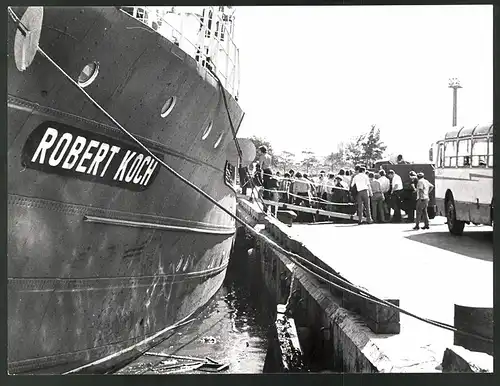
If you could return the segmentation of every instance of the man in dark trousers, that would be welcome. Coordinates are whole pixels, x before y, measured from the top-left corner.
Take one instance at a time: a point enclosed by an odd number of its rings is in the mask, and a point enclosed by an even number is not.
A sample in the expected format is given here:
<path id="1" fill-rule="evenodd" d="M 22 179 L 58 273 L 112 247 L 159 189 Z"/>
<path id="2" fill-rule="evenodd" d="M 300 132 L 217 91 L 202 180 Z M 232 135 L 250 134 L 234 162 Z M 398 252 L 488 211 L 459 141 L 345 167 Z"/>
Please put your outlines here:
<path id="1" fill-rule="evenodd" d="M 406 206 L 405 210 L 408 216 L 408 222 L 414 223 L 415 219 L 415 215 L 417 196 L 417 181 L 418 183 L 417 175 L 414 171 L 410 171 L 409 176 L 410 180 L 405 190 L 409 197 L 406 201 Z"/>
<path id="2" fill-rule="evenodd" d="M 239 175 L 240 185 L 242 192 L 242 194 L 246 196 L 247 192 L 247 188 L 248 189 L 250 184 L 248 180 L 248 172 L 249 174 L 248 167 L 239 166 Z"/>
<path id="3" fill-rule="evenodd" d="M 362 166 L 358 168 L 358 172 L 353 178 L 351 183 L 351 187 L 356 189 L 357 214 L 358 218 L 358 224 L 361 225 L 362 223 L 363 213 L 366 213 L 367 224 L 371 224 L 373 221 L 371 215 L 371 210 L 369 202 L 372 195 L 370 182 L 368 177 L 365 173 L 366 169 Z"/>
<path id="4" fill-rule="evenodd" d="M 416 175 L 418 179 L 417 186 L 416 223 L 415 224 L 414 230 L 418 230 L 420 223 L 422 217 L 423 217 L 424 225 L 423 229 L 429 229 L 429 219 L 427 210 L 429 201 L 429 194 L 434 187 L 431 183 L 424 178 L 424 173 L 420 172 Z"/>
<path id="5" fill-rule="evenodd" d="M 401 198 L 403 190 L 403 185 L 401 177 L 397 174 L 391 169 L 388 174 L 389 179 L 391 183 L 391 192 L 390 190 L 391 197 L 391 202 L 393 206 L 394 214 L 390 222 L 394 222 L 398 223 L 401 222 Z"/>
<path id="6" fill-rule="evenodd" d="M 270 196 L 270 191 L 271 187 L 270 184 L 270 180 L 272 176 L 271 164 L 272 160 L 270 155 L 267 152 L 267 146 L 260 146 L 259 149 L 260 153 L 258 161 L 258 164 L 262 173 L 262 178 L 263 196 L 262 196 L 264 200 L 269 200 Z"/>

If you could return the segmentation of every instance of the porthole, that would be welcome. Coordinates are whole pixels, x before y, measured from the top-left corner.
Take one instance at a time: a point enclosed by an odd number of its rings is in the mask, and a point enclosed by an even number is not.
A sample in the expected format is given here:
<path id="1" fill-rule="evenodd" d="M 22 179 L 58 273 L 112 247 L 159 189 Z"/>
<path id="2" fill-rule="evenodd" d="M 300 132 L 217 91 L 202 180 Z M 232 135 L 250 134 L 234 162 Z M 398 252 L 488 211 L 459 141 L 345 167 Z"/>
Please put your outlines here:
<path id="1" fill-rule="evenodd" d="M 173 109 L 176 103 L 176 98 L 177 97 L 173 96 L 169 98 L 163 106 L 161 110 L 161 117 L 164 118 L 170 114 L 170 113 Z"/>
<path id="2" fill-rule="evenodd" d="M 206 127 L 204 131 L 202 136 L 202 140 L 205 140 L 207 138 L 211 131 L 213 124 L 213 123 L 211 120 Z"/>
<path id="3" fill-rule="evenodd" d="M 214 145 L 214 148 L 217 148 L 219 145 L 223 137 L 223 133 L 222 132 Z"/>
<path id="4" fill-rule="evenodd" d="M 91 84 L 96 78 L 99 72 L 99 65 L 96 61 L 86 65 L 81 72 L 78 78 L 78 84 L 83 88 Z"/>

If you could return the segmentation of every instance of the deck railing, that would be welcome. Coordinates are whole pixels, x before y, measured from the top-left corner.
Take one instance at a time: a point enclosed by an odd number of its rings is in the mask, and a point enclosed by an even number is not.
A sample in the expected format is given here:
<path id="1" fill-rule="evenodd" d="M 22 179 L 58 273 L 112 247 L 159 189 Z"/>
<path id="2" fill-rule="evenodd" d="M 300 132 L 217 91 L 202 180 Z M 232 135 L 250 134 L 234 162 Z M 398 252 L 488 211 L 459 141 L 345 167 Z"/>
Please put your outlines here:
<path id="1" fill-rule="evenodd" d="M 226 90 L 237 100 L 239 96 L 240 79 L 239 72 L 239 51 L 233 39 L 232 32 L 228 30 L 224 21 L 214 7 L 205 7 L 206 14 L 202 17 L 194 13 L 179 12 L 181 13 L 167 12 L 164 17 L 158 15 L 155 7 L 140 7 L 147 10 L 150 19 L 156 15 L 161 22 L 161 26 L 156 31 L 176 45 L 188 55 L 195 59 L 199 66 L 208 68 L 215 72 Z M 212 12 L 211 27 L 209 30 L 208 11 Z M 135 18 L 147 25 L 151 22 Z M 208 46 L 208 53 L 205 51 Z"/>

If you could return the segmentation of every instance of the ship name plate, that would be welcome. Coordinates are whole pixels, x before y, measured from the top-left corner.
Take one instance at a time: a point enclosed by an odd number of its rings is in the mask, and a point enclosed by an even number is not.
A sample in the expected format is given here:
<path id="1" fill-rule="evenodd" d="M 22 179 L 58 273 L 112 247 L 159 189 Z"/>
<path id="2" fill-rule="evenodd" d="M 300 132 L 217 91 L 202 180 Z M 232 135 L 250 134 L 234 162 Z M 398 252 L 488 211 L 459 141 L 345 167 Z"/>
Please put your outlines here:
<path id="1" fill-rule="evenodd" d="M 35 128 L 28 138 L 23 148 L 21 161 L 24 167 L 31 169 L 123 188 L 135 191 L 143 191 L 152 185 L 159 172 L 159 163 L 139 147 L 111 137 L 80 129 L 60 123 L 47 120 Z M 155 153 L 158 158 L 163 158 Z"/>

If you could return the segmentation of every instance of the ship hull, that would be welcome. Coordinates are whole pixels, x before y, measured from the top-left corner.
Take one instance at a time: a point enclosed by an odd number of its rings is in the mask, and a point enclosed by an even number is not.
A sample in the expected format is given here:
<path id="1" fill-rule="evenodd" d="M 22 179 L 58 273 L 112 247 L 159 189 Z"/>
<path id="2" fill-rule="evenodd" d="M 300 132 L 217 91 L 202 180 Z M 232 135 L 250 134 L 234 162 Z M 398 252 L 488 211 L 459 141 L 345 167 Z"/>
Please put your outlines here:
<path id="1" fill-rule="evenodd" d="M 25 72 L 18 71 L 14 60 L 16 25 L 9 20 L 8 35 L 8 373 L 62 373 L 114 354 L 115 360 L 99 364 L 99 372 L 137 354 L 133 347 L 147 348 L 166 338 L 176 326 L 206 304 L 223 283 L 235 231 L 234 220 L 171 173 L 157 165 L 147 184 L 135 177 L 126 182 L 127 169 L 117 180 L 90 172 L 91 158 L 87 160 L 87 172 L 79 172 L 44 163 L 38 150 L 44 140 L 49 147 L 49 129 L 73 139 L 78 136 L 138 153 L 142 151 L 51 64 L 39 53 Z M 124 127 L 182 176 L 201 188 L 231 212 L 235 214 L 235 192 L 225 178 L 226 148 L 232 140 L 228 117 L 221 91 L 214 79 L 173 44 L 116 8 L 46 7 L 44 11 L 40 47 L 75 80 L 88 62 L 99 61 L 99 75 L 85 90 Z M 236 101 L 226 93 L 231 118 L 237 127 L 243 114 Z M 168 116 L 161 117 L 162 107 L 173 96 L 177 100 Z M 20 18 L 27 8 L 13 8 Z M 209 125 L 213 128 L 205 139 L 204 131 Z"/>

